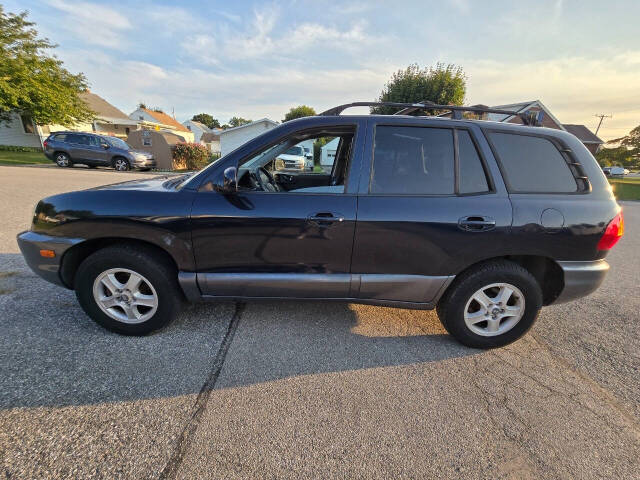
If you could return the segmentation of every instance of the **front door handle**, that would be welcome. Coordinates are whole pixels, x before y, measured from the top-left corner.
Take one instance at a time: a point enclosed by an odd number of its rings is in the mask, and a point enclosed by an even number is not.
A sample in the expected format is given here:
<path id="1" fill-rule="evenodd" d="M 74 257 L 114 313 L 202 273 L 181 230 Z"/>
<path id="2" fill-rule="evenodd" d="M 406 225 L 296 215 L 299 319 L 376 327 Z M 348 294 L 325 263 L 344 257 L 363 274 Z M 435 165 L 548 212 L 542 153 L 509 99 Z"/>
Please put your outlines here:
<path id="1" fill-rule="evenodd" d="M 344 222 L 344 216 L 340 214 L 328 212 L 317 212 L 319 213 L 312 214 L 307 217 L 307 221 L 312 224 L 322 227 L 327 227 L 332 225 L 335 223 Z"/>
<path id="2" fill-rule="evenodd" d="M 494 219 L 490 217 L 482 216 L 467 216 L 459 219 L 458 226 L 461 230 L 473 232 L 480 232 L 492 230 L 496 227 L 496 223 Z"/>

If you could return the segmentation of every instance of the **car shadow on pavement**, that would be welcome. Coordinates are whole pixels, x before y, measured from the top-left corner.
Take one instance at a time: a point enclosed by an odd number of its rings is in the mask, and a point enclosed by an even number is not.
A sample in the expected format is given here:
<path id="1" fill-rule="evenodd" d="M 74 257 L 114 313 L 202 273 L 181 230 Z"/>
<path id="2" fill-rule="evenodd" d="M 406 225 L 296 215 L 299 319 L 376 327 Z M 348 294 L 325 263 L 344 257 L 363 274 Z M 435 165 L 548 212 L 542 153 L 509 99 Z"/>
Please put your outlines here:
<path id="1" fill-rule="evenodd" d="M 78 305 L 74 292 L 45 282 L 30 271 L 19 254 L 0 254 L 0 408 L 82 405 L 197 394 L 206 383 L 235 309 L 232 303 L 205 303 L 187 306 L 179 317 L 165 329 L 145 337 L 127 337 L 108 332 L 90 320 Z M 249 304 L 244 307 L 216 388 L 264 382 L 293 376 L 436 361 L 478 353 L 454 342 L 440 327 L 434 312 L 402 310 L 338 303 L 310 302 L 267 302 Z"/>
<path id="2" fill-rule="evenodd" d="M 476 354 L 481 351 L 462 346 L 446 333 L 439 321 L 435 311 L 409 310 L 336 302 L 273 302 L 248 303 L 242 312 L 236 333 L 215 388 L 228 388 L 281 379 L 294 376 L 434 362 Z"/>

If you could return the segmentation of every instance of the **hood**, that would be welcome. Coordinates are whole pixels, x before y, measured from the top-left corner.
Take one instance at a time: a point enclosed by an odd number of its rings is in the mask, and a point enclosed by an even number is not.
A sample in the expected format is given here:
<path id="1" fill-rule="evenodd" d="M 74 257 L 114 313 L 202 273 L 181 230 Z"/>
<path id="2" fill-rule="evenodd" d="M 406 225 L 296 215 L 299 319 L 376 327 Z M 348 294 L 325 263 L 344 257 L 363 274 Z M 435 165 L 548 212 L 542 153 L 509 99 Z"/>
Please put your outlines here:
<path id="1" fill-rule="evenodd" d="M 182 174 L 180 175 L 159 175 L 161 176 L 150 175 L 146 178 L 134 180 L 90 188 L 89 191 L 102 190 L 125 190 L 148 191 L 162 191 L 173 190 L 184 180 L 191 174 Z"/>
<path id="2" fill-rule="evenodd" d="M 275 157 L 283 160 L 294 161 L 305 161 L 306 157 L 300 155 L 282 154 Z"/>

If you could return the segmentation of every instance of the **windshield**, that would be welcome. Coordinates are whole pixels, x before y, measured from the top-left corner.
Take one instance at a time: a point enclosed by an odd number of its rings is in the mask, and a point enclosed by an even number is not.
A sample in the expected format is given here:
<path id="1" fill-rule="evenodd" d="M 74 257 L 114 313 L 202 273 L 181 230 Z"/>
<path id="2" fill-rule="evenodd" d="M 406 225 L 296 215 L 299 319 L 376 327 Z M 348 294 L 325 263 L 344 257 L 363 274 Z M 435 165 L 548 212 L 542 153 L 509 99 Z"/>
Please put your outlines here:
<path id="1" fill-rule="evenodd" d="M 285 152 L 285 154 L 292 155 L 303 155 L 304 153 L 303 148 L 299 146 L 295 146 L 290 148 Z"/>
<path id="2" fill-rule="evenodd" d="M 108 140 L 111 145 L 115 147 L 123 149 L 129 150 L 132 148 L 126 142 L 121 139 L 114 137 L 108 137 Z"/>

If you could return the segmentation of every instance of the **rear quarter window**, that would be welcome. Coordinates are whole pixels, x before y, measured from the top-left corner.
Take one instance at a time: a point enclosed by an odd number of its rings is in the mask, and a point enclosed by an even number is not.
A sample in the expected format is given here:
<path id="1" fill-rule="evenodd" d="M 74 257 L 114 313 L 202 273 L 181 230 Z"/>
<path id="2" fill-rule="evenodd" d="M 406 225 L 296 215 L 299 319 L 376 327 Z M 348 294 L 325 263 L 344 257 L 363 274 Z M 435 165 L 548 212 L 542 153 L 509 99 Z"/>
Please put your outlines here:
<path id="1" fill-rule="evenodd" d="M 57 134 L 53 137 L 55 141 L 62 142 L 66 141 L 67 135 L 65 134 Z"/>
<path id="2" fill-rule="evenodd" d="M 553 143 L 545 138 L 528 135 L 492 132 L 489 136 L 501 167 L 502 172 L 510 192 L 519 193 L 572 193 L 578 191 L 578 185 L 564 157 Z"/>

